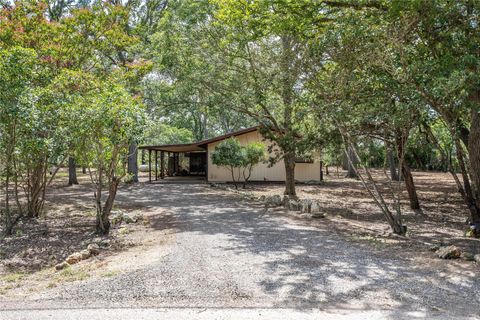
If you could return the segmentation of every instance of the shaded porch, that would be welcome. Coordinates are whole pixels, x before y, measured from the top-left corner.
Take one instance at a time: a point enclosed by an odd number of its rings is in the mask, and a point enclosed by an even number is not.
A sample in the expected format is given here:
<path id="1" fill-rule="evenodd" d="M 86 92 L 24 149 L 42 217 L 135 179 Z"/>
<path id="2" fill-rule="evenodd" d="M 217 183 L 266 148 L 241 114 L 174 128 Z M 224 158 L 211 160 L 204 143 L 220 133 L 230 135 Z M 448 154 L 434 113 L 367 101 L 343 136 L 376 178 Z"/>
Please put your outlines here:
<path id="1" fill-rule="evenodd" d="M 149 182 L 161 180 L 171 182 L 183 182 L 185 183 L 206 180 L 207 174 L 207 153 L 206 149 L 195 144 L 178 144 L 176 145 L 142 146 L 139 148 L 142 152 L 142 166 L 148 161 L 148 178 Z M 147 152 L 148 159 L 144 159 Z"/>

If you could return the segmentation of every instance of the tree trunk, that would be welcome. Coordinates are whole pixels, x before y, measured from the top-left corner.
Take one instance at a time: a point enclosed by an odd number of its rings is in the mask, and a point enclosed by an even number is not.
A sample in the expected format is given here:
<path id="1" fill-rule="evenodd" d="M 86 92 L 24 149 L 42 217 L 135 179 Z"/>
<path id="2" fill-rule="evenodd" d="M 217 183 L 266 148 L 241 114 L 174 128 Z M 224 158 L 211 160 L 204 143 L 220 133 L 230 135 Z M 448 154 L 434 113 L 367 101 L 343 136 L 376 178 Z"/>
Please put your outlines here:
<path id="1" fill-rule="evenodd" d="M 471 205 L 475 207 L 475 210 L 470 209 L 471 215 L 470 219 L 476 230 L 476 234 L 480 236 L 480 208 L 478 203 L 480 200 L 480 90 L 477 90 L 470 98 L 473 104 L 471 112 L 471 121 L 468 145 L 468 154 L 470 174 L 472 182 L 472 194 Z"/>
<path id="2" fill-rule="evenodd" d="M 394 181 L 399 181 L 399 177 L 397 169 L 397 167 L 394 154 L 390 146 L 387 146 L 387 160 L 389 165 L 391 180 Z"/>
<path id="3" fill-rule="evenodd" d="M 348 170 L 349 168 L 349 164 L 348 157 L 346 152 L 342 152 L 342 169 L 344 170 Z"/>
<path id="4" fill-rule="evenodd" d="M 420 206 L 414 183 L 413 177 L 411 173 L 410 167 L 408 165 L 405 160 L 405 153 L 406 145 L 409 134 L 409 130 L 407 130 L 402 134 L 399 129 L 395 131 L 395 138 L 398 156 L 400 160 L 401 164 L 402 172 L 401 171 L 402 178 L 405 182 L 405 185 L 409 196 L 410 204 L 411 209 L 415 210 L 419 210 Z"/>
<path id="5" fill-rule="evenodd" d="M 135 183 L 139 182 L 138 175 L 138 164 L 137 160 L 138 156 L 138 151 L 137 146 L 135 143 L 131 143 L 129 147 L 128 166 L 128 173 L 132 175 L 132 182 Z"/>
<path id="6" fill-rule="evenodd" d="M 27 201 L 27 214 L 28 218 L 39 218 L 43 204 L 42 194 L 44 186 L 44 168 L 43 164 L 39 164 L 31 170 L 28 177 L 29 181 Z"/>
<path id="7" fill-rule="evenodd" d="M 363 169 L 368 179 L 364 179 L 363 175 L 358 171 L 356 166 L 353 166 L 354 170 L 355 170 L 358 177 L 377 205 L 383 213 L 387 221 L 391 227 L 393 232 L 400 235 L 405 235 L 407 228 L 402 224 L 400 207 L 398 206 L 396 207 L 397 211 L 397 216 L 393 215 L 387 204 L 384 199 L 384 198 L 371 174 L 369 170 L 366 166 L 362 166 Z M 346 152 L 349 164 L 353 164 L 354 158 L 359 159 L 358 153 L 355 148 L 353 144 L 347 142 L 349 138 L 348 134 L 344 131 L 340 129 L 345 145 L 348 145 L 348 155 L 347 152 L 347 146 L 345 149 L 345 154 Z M 351 157 L 352 154 L 355 158 Z"/>
<path id="8" fill-rule="evenodd" d="M 101 211 L 101 215 L 97 216 L 97 220 L 102 220 L 97 222 L 97 232 L 104 235 L 108 235 L 111 225 L 109 219 L 110 214 L 113 207 L 114 202 L 118 188 L 119 183 L 120 179 L 116 177 L 113 177 L 109 186 L 109 193 L 106 201 L 104 206 Z"/>
<path id="9" fill-rule="evenodd" d="M 13 226 L 10 208 L 9 197 L 9 190 L 11 167 L 11 154 L 8 149 L 7 154 L 5 168 L 5 206 L 4 215 L 5 229 L 4 231 L 5 235 L 11 235 L 13 230 Z"/>
<path id="10" fill-rule="evenodd" d="M 348 156 L 349 159 L 352 159 L 352 161 L 348 161 L 348 171 L 346 177 L 349 178 L 358 178 L 356 167 L 357 163 L 358 163 L 358 159 L 355 155 L 354 150 L 353 151 L 351 147 L 349 147 L 348 150 L 349 155 Z"/>
<path id="11" fill-rule="evenodd" d="M 68 159 L 69 165 L 69 176 L 68 185 L 72 186 L 70 185 L 78 184 L 78 182 L 76 172 L 76 165 L 75 158 L 71 156 L 69 156 L 69 161 Z"/>
<path id="12" fill-rule="evenodd" d="M 295 40 L 289 35 L 284 35 L 281 37 L 282 45 L 282 54 L 280 64 L 282 83 L 281 93 L 283 105 L 283 130 L 284 140 L 281 146 L 283 153 L 286 177 L 285 188 L 284 194 L 289 196 L 296 197 L 295 182 L 295 157 L 297 149 L 297 146 L 295 142 L 296 138 L 293 128 L 295 112 L 293 107 L 294 95 L 295 77 L 293 77 L 294 71 L 294 67 L 292 64 L 296 59 L 293 48 Z"/>
<path id="13" fill-rule="evenodd" d="M 295 158 L 294 154 L 289 153 L 284 155 L 284 162 L 286 175 L 285 190 L 284 194 L 290 196 L 296 197 L 295 184 Z"/>
<path id="14" fill-rule="evenodd" d="M 141 164 L 144 165 L 146 164 L 145 154 L 145 150 L 143 148 L 141 151 Z"/>
<path id="15" fill-rule="evenodd" d="M 409 167 L 404 160 L 402 168 L 402 175 L 403 175 L 407 191 L 409 196 L 410 204 L 410 208 L 414 210 L 419 210 L 420 206 L 416 190 L 410 168 Z"/>
<path id="16" fill-rule="evenodd" d="M 82 167 L 82 174 L 87 174 L 87 168 L 86 167 Z"/>

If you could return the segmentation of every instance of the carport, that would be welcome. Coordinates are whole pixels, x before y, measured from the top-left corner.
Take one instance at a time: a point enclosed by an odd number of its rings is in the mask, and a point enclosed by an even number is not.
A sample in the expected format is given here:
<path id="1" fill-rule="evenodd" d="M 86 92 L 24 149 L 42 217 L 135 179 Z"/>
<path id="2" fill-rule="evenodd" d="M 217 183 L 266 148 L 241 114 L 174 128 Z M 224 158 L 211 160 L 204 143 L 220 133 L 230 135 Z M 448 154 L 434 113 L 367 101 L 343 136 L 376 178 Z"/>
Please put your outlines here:
<path id="1" fill-rule="evenodd" d="M 166 145 L 144 146 L 139 147 L 139 149 L 148 151 L 148 162 L 149 182 L 155 181 L 169 177 L 207 177 L 207 152 L 205 148 L 200 146 L 196 143 L 192 143 L 190 144 L 176 144 Z"/>

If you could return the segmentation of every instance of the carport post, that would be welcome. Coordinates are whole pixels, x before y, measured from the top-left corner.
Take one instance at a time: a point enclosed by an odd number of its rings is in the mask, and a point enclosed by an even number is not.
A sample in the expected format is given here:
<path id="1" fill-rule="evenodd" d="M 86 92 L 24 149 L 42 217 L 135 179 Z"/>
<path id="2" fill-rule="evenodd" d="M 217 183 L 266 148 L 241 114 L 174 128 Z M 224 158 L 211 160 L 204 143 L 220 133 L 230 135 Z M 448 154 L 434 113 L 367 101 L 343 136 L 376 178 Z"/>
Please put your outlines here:
<path id="1" fill-rule="evenodd" d="M 152 182 L 151 171 L 151 159 L 152 161 L 151 156 L 152 150 L 150 149 L 148 149 L 149 155 L 149 182 Z"/>
<path id="2" fill-rule="evenodd" d="M 158 150 L 155 150 L 155 181 L 159 180 L 158 179 Z"/>
<path id="3" fill-rule="evenodd" d="M 164 155 L 164 151 L 161 151 L 160 156 L 161 167 L 160 178 L 163 179 L 165 178 L 165 166 Z"/>
<path id="4" fill-rule="evenodd" d="M 325 180 L 323 178 L 323 161 L 320 161 L 320 181 L 321 181 Z"/>

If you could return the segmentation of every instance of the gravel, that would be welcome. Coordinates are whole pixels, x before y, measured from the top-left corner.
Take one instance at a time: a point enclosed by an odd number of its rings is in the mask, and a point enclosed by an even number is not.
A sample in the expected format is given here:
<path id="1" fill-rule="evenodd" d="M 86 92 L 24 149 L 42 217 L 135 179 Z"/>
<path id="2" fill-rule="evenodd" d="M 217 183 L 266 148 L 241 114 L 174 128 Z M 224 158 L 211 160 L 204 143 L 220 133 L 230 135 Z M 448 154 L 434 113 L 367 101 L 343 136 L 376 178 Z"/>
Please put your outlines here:
<path id="1" fill-rule="evenodd" d="M 171 242 L 158 244 L 158 249 L 166 253 L 149 263 L 108 278 L 92 279 L 53 289 L 28 297 L 26 302 L 0 300 L 0 308 L 22 309 L 26 306 L 33 308 L 105 307 L 204 308 L 290 308 L 298 310 L 316 308 L 323 310 L 387 310 L 391 312 L 420 312 L 425 316 L 480 317 L 480 271 L 473 263 L 468 270 L 452 270 L 446 260 L 434 267 L 345 240 L 321 225 L 321 221 L 315 223 L 291 218 L 265 208 L 261 205 L 204 185 L 170 185 L 155 184 L 121 191 L 119 201 L 142 204 L 149 207 L 159 207 L 167 212 L 150 219 L 153 229 L 173 232 L 175 236 Z"/>

